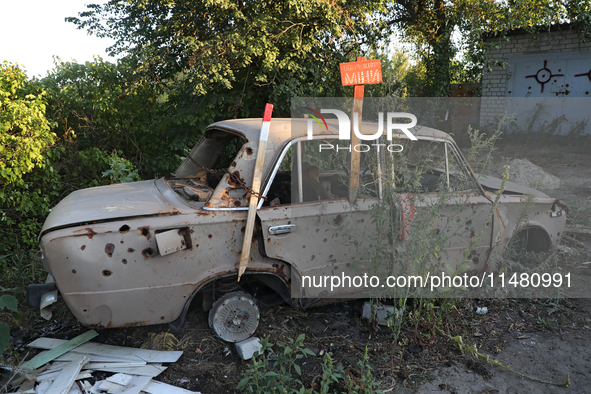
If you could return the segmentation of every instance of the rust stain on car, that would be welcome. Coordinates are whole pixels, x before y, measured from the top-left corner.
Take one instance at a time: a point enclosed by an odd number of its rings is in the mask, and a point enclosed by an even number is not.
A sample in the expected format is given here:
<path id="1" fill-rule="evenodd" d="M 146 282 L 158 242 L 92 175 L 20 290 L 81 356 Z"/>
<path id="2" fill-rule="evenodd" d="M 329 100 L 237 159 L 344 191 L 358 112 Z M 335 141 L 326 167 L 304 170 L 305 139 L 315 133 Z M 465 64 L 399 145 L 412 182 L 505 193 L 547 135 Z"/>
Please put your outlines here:
<path id="1" fill-rule="evenodd" d="M 92 228 L 86 228 L 82 230 L 75 230 L 74 233 L 73 237 L 87 236 L 90 240 L 91 239 L 97 234 Z"/>
<path id="2" fill-rule="evenodd" d="M 140 226 L 142 227 L 138 227 L 138 236 L 142 236 L 149 240 L 151 237 L 150 226 Z"/>
<path id="3" fill-rule="evenodd" d="M 273 263 L 272 265 L 274 272 L 282 276 L 285 276 L 284 268 L 285 268 L 283 264 Z"/>
<path id="4" fill-rule="evenodd" d="M 243 187 L 246 183 L 244 179 L 240 176 L 240 172 L 237 170 L 229 174 L 228 180 L 228 184 L 233 187 L 235 188 L 239 188 Z"/>

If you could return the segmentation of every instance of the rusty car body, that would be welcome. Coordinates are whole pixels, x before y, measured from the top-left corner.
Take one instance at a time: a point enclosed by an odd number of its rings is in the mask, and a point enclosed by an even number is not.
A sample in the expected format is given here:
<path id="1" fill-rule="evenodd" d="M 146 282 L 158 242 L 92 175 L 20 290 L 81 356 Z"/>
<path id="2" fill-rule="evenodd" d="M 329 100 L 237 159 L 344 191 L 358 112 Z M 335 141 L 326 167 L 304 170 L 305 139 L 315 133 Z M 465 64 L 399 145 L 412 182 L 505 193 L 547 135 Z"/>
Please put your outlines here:
<path id="1" fill-rule="evenodd" d="M 346 197 L 330 180 L 336 173 L 317 169 L 313 177 L 328 189 L 328 194 L 322 196 L 305 189 L 306 174 L 300 175 L 308 164 L 301 161 L 301 144 L 308 143 L 305 119 L 272 119 L 266 151 L 261 194 L 268 198 L 259 200 L 256 228 L 246 273 L 240 282 L 236 281 L 243 240 L 261 119 L 225 120 L 212 124 L 172 177 L 79 190 L 66 197 L 49 214 L 39 237 L 44 264 L 73 314 L 82 324 L 93 327 L 117 327 L 168 323 L 180 328 L 191 302 L 197 303 L 210 312 L 210 325 L 216 326 L 216 314 L 222 316 L 215 334 L 229 341 L 243 340 L 255 330 L 259 318 L 257 306 L 277 296 L 293 306 L 307 307 L 307 301 L 322 296 L 303 291 L 300 285 L 302 276 L 330 273 L 351 262 L 345 250 L 324 234 L 349 204 Z M 528 231 L 530 249 L 541 250 L 555 246 L 565 226 L 566 207 L 559 201 L 533 189 L 507 182 L 499 204 L 470 258 L 472 271 L 488 268 L 491 255 L 503 253 L 515 232 Z M 420 140 L 440 144 L 444 149 L 446 163 L 454 162 L 457 169 L 473 180 L 472 190 L 454 192 L 456 198 L 486 216 L 469 226 L 473 231 L 485 222 L 501 182 L 495 178 L 475 177 L 452 138 L 445 133 L 426 127 L 416 127 L 411 131 Z M 356 211 L 368 210 L 380 197 L 381 190 L 359 198 L 355 203 Z M 312 142 L 334 141 L 339 127 L 329 121 L 327 130 L 313 137 Z M 453 264 L 454 250 L 460 253 L 466 246 L 460 236 L 449 247 L 449 264 Z M 521 205 L 529 193 L 532 205 L 525 220 L 517 223 Z M 281 164 L 294 159 L 294 176 L 287 176 Z M 294 190 L 288 190 L 294 177 L 299 177 Z M 446 165 L 448 183 L 451 165 Z"/>

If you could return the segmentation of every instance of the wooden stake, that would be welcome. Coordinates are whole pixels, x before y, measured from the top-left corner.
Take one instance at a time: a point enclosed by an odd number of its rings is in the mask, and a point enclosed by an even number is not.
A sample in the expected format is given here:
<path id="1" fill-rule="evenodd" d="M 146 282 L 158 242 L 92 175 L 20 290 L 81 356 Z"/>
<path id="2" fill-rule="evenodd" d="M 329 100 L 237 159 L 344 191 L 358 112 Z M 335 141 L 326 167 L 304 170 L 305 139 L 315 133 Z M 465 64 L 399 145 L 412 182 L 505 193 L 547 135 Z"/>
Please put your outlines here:
<path id="1" fill-rule="evenodd" d="M 359 139 L 353 130 L 355 122 L 356 114 L 357 114 L 359 128 L 361 130 L 364 89 L 364 84 L 354 86 L 354 99 L 352 111 L 351 127 L 351 139 L 350 166 L 349 189 L 348 199 L 351 204 L 355 203 L 357 196 L 359 187 L 360 159 L 360 153 L 354 149 L 359 143 Z M 366 57 L 357 57 L 357 61 L 365 61 Z"/>
<path id="2" fill-rule="evenodd" d="M 247 267 L 251 248 L 252 238 L 256 215 L 256 211 L 259 199 L 257 195 L 260 190 L 260 186 L 266 151 L 273 105 L 267 103 L 265 109 L 260 135 L 252 186 L 253 193 L 251 193 L 243 245 L 238 275 L 238 282 L 244 273 Z"/>

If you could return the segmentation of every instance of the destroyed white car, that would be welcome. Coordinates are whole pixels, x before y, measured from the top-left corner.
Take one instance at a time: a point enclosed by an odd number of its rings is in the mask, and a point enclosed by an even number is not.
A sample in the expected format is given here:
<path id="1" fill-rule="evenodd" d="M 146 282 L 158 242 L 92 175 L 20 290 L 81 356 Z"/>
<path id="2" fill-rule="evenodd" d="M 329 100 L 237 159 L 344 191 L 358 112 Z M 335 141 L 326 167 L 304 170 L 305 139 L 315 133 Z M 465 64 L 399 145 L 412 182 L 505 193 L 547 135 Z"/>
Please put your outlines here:
<path id="1" fill-rule="evenodd" d="M 209 312 L 209 323 L 220 338 L 233 342 L 247 339 L 256 329 L 260 318 L 259 308 L 278 300 L 303 308 L 323 302 L 323 295 L 301 287 L 302 276 L 333 274 L 350 265 L 352 260 L 339 237 L 331 237 L 326 233 L 343 221 L 345 211 L 365 212 L 383 196 L 382 183 L 370 170 L 360 175 L 363 188 L 354 204 L 349 203 L 346 164 L 339 157 L 320 166 L 317 158 L 321 143 L 325 153 L 338 143 L 338 126 L 329 121 L 327 130 L 309 140 L 306 133 L 307 119 L 272 119 L 264 164 L 257 218 L 248 265 L 245 274 L 238 283 L 237 278 L 261 124 L 261 118 L 223 121 L 212 124 L 172 177 L 79 190 L 62 200 L 50 213 L 39 237 L 44 264 L 73 314 L 82 324 L 92 327 L 121 327 L 168 323 L 177 328 L 182 324 L 190 304 L 196 303 Z M 554 247 L 565 227 L 566 208 L 563 203 L 538 191 L 508 182 L 493 215 L 491 209 L 500 180 L 475 176 L 451 137 L 440 131 L 424 127 L 410 129 L 420 142 L 435 146 L 443 167 L 431 168 L 420 181 L 425 196 L 435 196 L 443 183 L 447 192 L 467 206 L 472 219 L 462 218 L 466 231 L 450 240 L 443 262 L 452 269 L 476 232 L 482 232 L 469 258 L 467 270 L 476 272 L 490 269 L 491 255 L 503 254 L 514 233 L 527 233 L 527 248 L 537 251 Z M 533 195 L 527 217 L 518 223 L 520 209 L 528 194 Z M 30 297 L 38 299 L 51 285 L 30 288 Z M 374 133 L 372 124 L 364 124 L 361 132 Z M 342 288 L 336 296 L 346 297 L 348 289 Z M 382 176 L 387 179 L 389 169 L 382 168 Z M 402 134 L 395 137 L 403 141 L 408 137 Z"/>

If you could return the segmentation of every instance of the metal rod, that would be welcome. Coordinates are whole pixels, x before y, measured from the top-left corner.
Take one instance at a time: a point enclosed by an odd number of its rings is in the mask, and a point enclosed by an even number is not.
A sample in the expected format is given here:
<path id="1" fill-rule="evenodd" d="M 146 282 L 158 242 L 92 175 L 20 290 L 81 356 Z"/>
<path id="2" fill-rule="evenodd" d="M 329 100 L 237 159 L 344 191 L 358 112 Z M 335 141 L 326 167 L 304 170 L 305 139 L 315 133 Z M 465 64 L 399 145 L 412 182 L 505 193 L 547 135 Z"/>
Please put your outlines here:
<path id="1" fill-rule="evenodd" d="M 303 202 L 303 189 L 302 162 L 302 148 L 301 141 L 298 141 L 296 145 L 297 149 L 296 160 L 298 179 L 298 202 Z"/>

